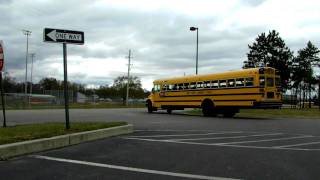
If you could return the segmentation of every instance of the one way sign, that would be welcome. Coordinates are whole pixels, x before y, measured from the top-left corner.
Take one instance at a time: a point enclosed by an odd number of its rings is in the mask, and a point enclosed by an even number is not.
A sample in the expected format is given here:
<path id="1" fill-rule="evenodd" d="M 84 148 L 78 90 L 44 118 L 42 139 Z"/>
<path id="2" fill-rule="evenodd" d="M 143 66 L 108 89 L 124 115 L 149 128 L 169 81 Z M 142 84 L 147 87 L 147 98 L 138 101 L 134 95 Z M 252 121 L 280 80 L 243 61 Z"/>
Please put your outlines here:
<path id="1" fill-rule="evenodd" d="M 45 28 L 44 31 L 44 42 L 64 43 L 77 44 L 84 44 L 84 32 L 79 31 L 65 30 L 57 29 Z"/>

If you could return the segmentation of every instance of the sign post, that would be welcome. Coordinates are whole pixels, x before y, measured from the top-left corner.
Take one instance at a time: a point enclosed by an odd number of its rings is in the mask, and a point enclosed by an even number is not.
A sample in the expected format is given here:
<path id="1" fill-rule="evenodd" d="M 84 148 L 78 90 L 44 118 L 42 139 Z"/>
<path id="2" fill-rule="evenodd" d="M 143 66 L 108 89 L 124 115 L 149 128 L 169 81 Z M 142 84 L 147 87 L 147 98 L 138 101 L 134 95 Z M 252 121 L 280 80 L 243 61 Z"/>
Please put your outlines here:
<path id="1" fill-rule="evenodd" d="M 84 44 L 84 32 L 79 31 L 65 30 L 57 29 L 45 28 L 44 31 L 44 42 L 61 43 L 63 43 L 63 56 L 64 76 L 64 93 L 65 111 L 66 129 L 70 129 L 69 114 L 69 99 L 68 95 L 67 66 L 67 44 L 77 44 L 81 45 Z"/>
<path id="2" fill-rule="evenodd" d="M 5 108 L 4 95 L 4 91 L 2 79 L 2 72 L 4 64 L 4 57 L 3 44 L 1 40 L 0 43 L 0 82 L 1 98 L 2 105 L 3 115 L 3 127 L 6 127 L 6 117 Z"/>
<path id="3" fill-rule="evenodd" d="M 67 71 L 67 47 L 66 43 L 63 43 L 63 56 L 64 72 L 64 93 L 65 109 L 66 126 L 66 129 L 69 129 L 70 128 L 69 117 L 69 99 L 68 88 Z"/>

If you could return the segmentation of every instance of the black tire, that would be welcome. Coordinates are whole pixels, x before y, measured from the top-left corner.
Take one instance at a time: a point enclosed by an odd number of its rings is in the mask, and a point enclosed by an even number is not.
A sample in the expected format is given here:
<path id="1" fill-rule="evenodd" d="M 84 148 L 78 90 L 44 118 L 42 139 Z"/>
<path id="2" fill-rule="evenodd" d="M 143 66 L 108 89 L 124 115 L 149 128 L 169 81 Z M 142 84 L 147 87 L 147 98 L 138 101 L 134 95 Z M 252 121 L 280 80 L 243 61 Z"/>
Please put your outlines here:
<path id="1" fill-rule="evenodd" d="M 152 113 L 153 111 L 153 109 L 151 101 L 148 101 L 147 103 L 147 107 L 148 113 Z"/>
<path id="2" fill-rule="evenodd" d="M 170 114 L 172 113 L 172 109 L 167 109 L 167 113 Z"/>
<path id="3" fill-rule="evenodd" d="M 208 117 L 212 116 L 216 116 L 216 114 L 214 110 L 214 105 L 212 101 L 210 100 L 205 100 L 202 104 L 202 110 L 203 116 Z"/>

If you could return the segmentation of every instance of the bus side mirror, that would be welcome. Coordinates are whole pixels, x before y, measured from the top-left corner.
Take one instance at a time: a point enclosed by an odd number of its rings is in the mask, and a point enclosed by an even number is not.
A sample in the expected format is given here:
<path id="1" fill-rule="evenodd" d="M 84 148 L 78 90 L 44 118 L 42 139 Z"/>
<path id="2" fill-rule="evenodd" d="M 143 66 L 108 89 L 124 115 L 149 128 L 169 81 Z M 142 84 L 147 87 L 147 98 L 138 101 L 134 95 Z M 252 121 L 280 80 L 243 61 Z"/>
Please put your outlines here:
<path id="1" fill-rule="evenodd" d="M 154 88 L 152 88 L 152 93 L 154 93 Z"/>

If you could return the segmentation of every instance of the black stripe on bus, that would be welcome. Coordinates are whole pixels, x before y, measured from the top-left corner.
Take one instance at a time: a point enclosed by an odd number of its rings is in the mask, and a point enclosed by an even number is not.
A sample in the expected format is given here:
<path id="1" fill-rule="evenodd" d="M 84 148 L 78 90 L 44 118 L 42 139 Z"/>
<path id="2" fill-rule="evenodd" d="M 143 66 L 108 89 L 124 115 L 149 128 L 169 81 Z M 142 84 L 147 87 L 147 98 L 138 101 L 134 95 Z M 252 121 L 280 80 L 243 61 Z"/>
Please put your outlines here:
<path id="1" fill-rule="evenodd" d="M 225 101 L 257 101 L 254 99 L 249 99 L 245 100 L 212 100 L 215 101 L 220 101 L 218 102 Z"/>
<path id="2" fill-rule="evenodd" d="M 239 93 L 235 94 L 197 94 L 183 95 L 169 96 L 171 95 L 160 96 L 161 98 L 164 97 L 183 97 L 198 96 L 231 96 L 246 95 L 262 95 L 265 93 Z"/>
<path id="3" fill-rule="evenodd" d="M 161 100 L 159 101 L 153 101 L 156 102 L 201 102 L 201 100 Z"/>
<path id="4" fill-rule="evenodd" d="M 159 101 L 153 101 L 156 102 L 201 102 L 201 100 L 161 100 Z M 245 100 L 213 100 L 214 102 L 229 101 L 257 101 L 254 99 L 249 99 Z"/>

